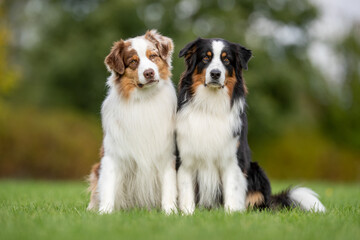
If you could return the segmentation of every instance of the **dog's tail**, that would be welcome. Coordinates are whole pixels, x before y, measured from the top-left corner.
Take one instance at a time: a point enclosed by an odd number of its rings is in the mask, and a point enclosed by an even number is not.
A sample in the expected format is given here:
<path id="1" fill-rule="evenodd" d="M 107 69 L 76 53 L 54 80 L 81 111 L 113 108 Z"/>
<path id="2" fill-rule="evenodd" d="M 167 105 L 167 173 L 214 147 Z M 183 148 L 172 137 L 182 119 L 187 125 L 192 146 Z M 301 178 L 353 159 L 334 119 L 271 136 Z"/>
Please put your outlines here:
<path id="1" fill-rule="evenodd" d="M 296 206 L 306 211 L 321 212 L 325 212 L 326 210 L 324 206 L 318 198 L 318 194 L 308 188 L 304 187 L 293 187 L 295 188 L 290 188 L 281 192 L 281 193 L 275 195 L 271 195 L 269 205 L 270 208 L 275 209 L 286 207 L 292 207 Z"/>
<path id="2" fill-rule="evenodd" d="M 97 187 L 98 185 L 99 174 L 100 166 L 100 162 L 93 165 L 91 172 L 88 178 L 89 188 L 88 186 L 88 191 L 91 192 L 90 201 L 90 202 L 87 208 L 89 210 L 97 210 L 97 209 L 99 205 L 99 199 Z"/>
<path id="3" fill-rule="evenodd" d="M 250 168 L 247 175 L 248 183 L 248 192 L 246 202 L 248 206 L 253 207 L 274 209 L 288 208 L 299 207 L 306 211 L 321 212 L 325 212 L 325 208 L 318 198 L 318 196 L 315 192 L 308 188 L 303 187 L 299 187 L 289 188 L 275 195 L 271 194 L 271 190 L 270 183 L 265 173 L 256 162 L 251 162 Z"/>

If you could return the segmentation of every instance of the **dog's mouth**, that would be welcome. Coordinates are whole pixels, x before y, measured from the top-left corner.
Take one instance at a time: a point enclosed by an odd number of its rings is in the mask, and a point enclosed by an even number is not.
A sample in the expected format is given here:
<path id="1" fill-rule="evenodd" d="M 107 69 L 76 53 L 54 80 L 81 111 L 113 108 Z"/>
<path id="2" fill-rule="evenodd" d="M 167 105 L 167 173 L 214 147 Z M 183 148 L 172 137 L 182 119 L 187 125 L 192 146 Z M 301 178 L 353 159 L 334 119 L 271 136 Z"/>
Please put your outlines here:
<path id="1" fill-rule="evenodd" d="M 153 85 L 158 83 L 159 81 L 160 80 L 150 79 L 152 80 L 148 80 L 145 84 L 139 83 L 136 85 L 140 88 L 149 87 Z"/>
<path id="2" fill-rule="evenodd" d="M 212 81 L 208 83 L 205 83 L 204 86 L 207 87 L 214 88 L 221 89 L 219 88 L 224 88 L 224 85 L 220 84 L 220 82 L 216 81 Z"/>

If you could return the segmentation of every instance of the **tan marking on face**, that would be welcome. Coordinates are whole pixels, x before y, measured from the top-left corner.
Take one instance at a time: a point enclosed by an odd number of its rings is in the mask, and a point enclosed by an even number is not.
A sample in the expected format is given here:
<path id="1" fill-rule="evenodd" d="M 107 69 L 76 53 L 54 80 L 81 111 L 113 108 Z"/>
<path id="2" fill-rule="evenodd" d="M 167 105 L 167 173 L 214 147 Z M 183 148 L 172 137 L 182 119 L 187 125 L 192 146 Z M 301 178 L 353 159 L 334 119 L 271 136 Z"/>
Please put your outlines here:
<path id="1" fill-rule="evenodd" d="M 120 55 L 118 57 L 118 61 L 122 61 L 125 67 L 124 73 L 122 75 L 118 75 L 115 80 L 115 83 L 119 93 L 125 98 L 129 98 L 131 92 L 137 87 L 138 81 L 138 75 L 137 70 L 139 63 L 139 58 L 136 51 L 134 49 L 130 49 L 131 43 L 131 42 L 126 41 Z"/>
<path id="2" fill-rule="evenodd" d="M 264 202 L 264 197 L 262 193 L 260 192 L 250 192 L 247 194 L 246 201 L 246 206 L 249 207 L 259 206 L 263 204 Z"/>
<path id="3" fill-rule="evenodd" d="M 212 55 L 212 54 L 209 50 L 207 53 L 208 58 L 209 57 L 213 56 Z"/>
<path id="4" fill-rule="evenodd" d="M 192 82 L 191 90 L 191 94 L 194 94 L 196 91 L 198 87 L 198 86 L 203 85 L 204 85 L 205 81 L 205 76 L 206 72 L 204 68 L 203 71 L 199 73 L 198 74 L 197 68 L 196 68 L 192 76 L 193 84 Z"/>
<path id="5" fill-rule="evenodd" d="M 138 77 L 138 73 L 137 66 L 134 70 L 132 67 L 127 67 L 125 70 L 124 74 L 122 76 L 119 80 L 117 85 L 119 93 L 125 98 L 127 99 L 129 98 L 131 93 L 138 85 L 139 81 Z"/>
<path id="6" fill-rule="evenodd" d="M 224 58 L 228 55 L 226 54 L 228 53 L 224 52 L 221 54 L 222 58 Z"/>
<path id="7" fill-rule="evenodd" d="M 134 53 L 129 53 L 129 57 L 125 60 L 126 68 L 128 67 L 134 70 L 137 69 L 137 68 L 139 64 L 140 59 L 139 58 L 136 54 L 136 51 L 134 50 L 130 51 Z"/>
<path id="8" fill-rule="evenodd" d="M 228 72 L 227 70 L 226 73 L 225 77 L 225 81 L 224 85 L 227 87 L 228 91 L 228 94 L 231 100 L 232 97 L 234 88 L 237 80 L 236 79 L 235 70 L 233 70 L 232 75 L 231 77 Z"/>
<path id="9" fill-rule="evenodd" d="M 135 88 L 138 81 L 138 77 L 136 69 L 138 65 L 139 59 L 135 50 L 128 48 L 131 46 L 131 42 L 127 41 L 119 40 L 121 41 L 115 42 L 109 55 L 106 57 L 105 62 L 110 68 L 116 72 L 115 84 L 120 94 L 126 98 L 128 98 L 131 91 Z"/>
<path id="10" fill-rule="evenodd" d="M 148 49 L 146 52 L 146 57 L 157 65 L 159 71 L 159 75 L 161 79 L 166 80 L 170 78 L 171 76 L 171 72 L 167 63 L 164 59 L 160 57 L 158 52 L 153 50 Z"/>
<path id="11" fill-rule="evenodd" d="M 130 48 L 131 44 L 130 42 L 129 45 L 129 46 L 123 50 L 123 54 L 122 55 L 125 67 L 126 68 L 131 67 L 129 68 L 136 69 L 138 66 L 139 62 L 139 58 L 137 54 L 136 50 Z"/>
<path id="12" fill-rule="evenodd" d="M 190 49 L 189 49 L 185 56 L 185 60 L 187 60 L 196 52 L 197 48 L 198 47 L 194 46 Z"/>

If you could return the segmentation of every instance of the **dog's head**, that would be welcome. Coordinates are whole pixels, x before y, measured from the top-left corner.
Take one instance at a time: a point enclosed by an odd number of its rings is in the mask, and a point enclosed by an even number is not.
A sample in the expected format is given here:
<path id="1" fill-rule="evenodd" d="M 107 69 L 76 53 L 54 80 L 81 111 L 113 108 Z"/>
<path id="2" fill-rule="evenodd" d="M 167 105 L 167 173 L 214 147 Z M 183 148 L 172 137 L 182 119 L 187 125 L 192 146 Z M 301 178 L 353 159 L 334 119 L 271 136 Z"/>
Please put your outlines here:
<path id="1" fill-rule="evenodd" d="M 122 95 L 127 98 L 134 90 L 147 91 L 144 89 L 154 88 L 163 81 L 168 81 L 171 75 L 171 59 L 174 47 L 173 42 L 170 38 L 161 35 L 155 30 L 150 30 L 144 35 L 126 40 L 122 40 L 115 42 L 109 55 L 105 59 L 105 63 L 109 71 L 111 71 L 113 75 L 113 83 L 119 90 Z"/>
<path id="2" fill-rule="evenodd" d="M 196 93 L 198 87 L 202 86 L 210 90 L 215 91 L 225 89 L 228 93 L 231 99 L 237 96 L 244 96 L 247 92 L 245 84 L 242 77 L 242 69 L 247 69 L 247 65 L 252 52 L 239 44 L 232 43 L 222 39 L 206 39 L 198 38 L 198 39 L 186 45 L 179 53 L 179 57 L 185 57 L 186 71 L 183 73 L 181 81 L 179 85 L 180 89 L 180 94 L 186 94 L 187 99 Z"/>

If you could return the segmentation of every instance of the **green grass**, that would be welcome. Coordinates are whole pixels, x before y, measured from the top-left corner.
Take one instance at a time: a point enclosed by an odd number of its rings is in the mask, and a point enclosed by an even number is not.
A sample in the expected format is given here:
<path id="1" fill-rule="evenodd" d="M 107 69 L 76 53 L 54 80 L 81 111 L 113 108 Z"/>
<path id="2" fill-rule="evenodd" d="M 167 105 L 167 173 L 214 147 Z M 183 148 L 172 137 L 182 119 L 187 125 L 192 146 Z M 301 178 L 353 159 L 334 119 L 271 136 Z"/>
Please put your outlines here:
<path id="1" fill-rule="evenodd" d="M 86 211 L 88 197 L 85 184 L 78 182 L 49 182 L 27 181 L 4 181 L 0 182 L 0 239 L 141 239 L 180 239 L 184 240 L 193 239 L 287 239 L 360 239 L 360 184 L 347 184 L 316 182 L 309 182 L 304 184 L 319 193 L 322 201 L 327 208 L 327 212 L 323 214 L 306 213 L 296 209 L 291 211 L 267 212 L 249 211 L 242 214 L 226 215 L 222 209 L 212 210 L 197 210 L 194 216 L 182 216 L 178 215 L 166 216 L 157 211 L 135 210 L 124 212 L 118 212 L 111 215 L 100 215 Z M 294 182 L 274 182 L 273 187 L 275 192 Z"/>

